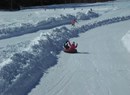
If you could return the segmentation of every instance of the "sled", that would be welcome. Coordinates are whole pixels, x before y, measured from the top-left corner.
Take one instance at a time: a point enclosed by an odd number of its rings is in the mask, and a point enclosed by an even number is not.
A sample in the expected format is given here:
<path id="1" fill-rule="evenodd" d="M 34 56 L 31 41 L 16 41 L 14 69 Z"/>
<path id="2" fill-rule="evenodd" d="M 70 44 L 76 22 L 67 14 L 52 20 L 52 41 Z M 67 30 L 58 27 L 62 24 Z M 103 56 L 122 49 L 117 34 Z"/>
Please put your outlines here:
<path id="1" fill-rule="evenodd" d="M 64 52 L 69 53 L 77 53 L 77 49 L 72 50 L 68 49 L 64 49 Z"/>

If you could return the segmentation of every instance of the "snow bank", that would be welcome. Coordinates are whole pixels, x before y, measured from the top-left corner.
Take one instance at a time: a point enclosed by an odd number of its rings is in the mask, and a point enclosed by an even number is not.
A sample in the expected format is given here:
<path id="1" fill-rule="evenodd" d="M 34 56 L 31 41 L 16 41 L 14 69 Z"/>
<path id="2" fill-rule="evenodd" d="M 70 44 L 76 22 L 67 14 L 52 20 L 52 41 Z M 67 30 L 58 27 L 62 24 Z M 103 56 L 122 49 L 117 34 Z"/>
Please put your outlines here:
<path id="1" fill-rule="evenodd" d="M 85 14 L 81 12 L 78 12 L 76 17 L 77 17 L 78 20 L 88 20 L 92 18 L 95 18 L 99 16 L 100 15 L 92 11 L 89 11 Z M 86 16 L 86 14 L 87 14 L 87 15 Z"/>
<path id="2" fill-rule="evenodd" d="M 29 33 L 36 32 L 39 30 L 48 29 L 63 25 L 70 24 L 71 24 L 71 20 L 74 19 L 83 20 L 87 20 L 91 18 L 97 17 L 99 16 L 98 14 L 93 12 L 91 13 L 87 13 L 87 14 L 80 12 L 79 14 L 78 12 L 76 16 L 68 14 L 66 15 L 60 15 L 60 17 L 54 18 L 56 17 L 51 17 L 46 20 L 45 20 L 32 24 L 32 22 L 28 23 L 14 23 L 7 25 L 9 26 L 5 25 L 2 25 L 2 27 L 0 27 L 0 39 L 4 39 L 7 38 L 21 35 Z"/>
<path id="3" fill-rule="evenodd" d="M 5 60 L 7 59 L 15 53 L 21 51 L 22 49 L 27 47 L 30 42 L 31 41 L 27 41 L 25 42 L 21 42 L 14 45 L 8 45 L 5 47 L 1 47 L 0 50 L 0 66 L 1 68 L 1 63 Z"/>
<path id="4" fill-rule="evenodd" d="M 127 17 L 118 17 L 110 19 L 107 19 L 102 21 L 96 22 L 92 24 L 84 25 L 78 28 L 72 29 L 70 30 L 65 27 L 57 28 L 52 30 L 51 32 L 43 33 L 37 38 L 33 41 L 32 41 L 30 45 L 27 49 L 20 52 L 21 53 L 16 53 L 9 59 L 12 60 L 5 64 L 8 64 L 2 67 L 0 71 L 0 94 L 3 95 L 26 95 L 31 89 L 37 85 L 40 79 L 47 70 L 49 68 L 53 66 L 57 63 L 57 56 L 60 52 L 62 49 L 63 44 L 66 40 L 71 38 L 74 37 L 78 37 L 78 34 L 81 33 L 85 32 L 88 30 L 101 26 L 109 24 L 127 20 L 130 19 L 130 16 L 125 16 Z"/>
<path id="5" fill-rule="evenodd" d="M 130 53 L 130 31 L 128 31 L 124 36 L 122 39 L 122 41 L 124 45 Z"/>

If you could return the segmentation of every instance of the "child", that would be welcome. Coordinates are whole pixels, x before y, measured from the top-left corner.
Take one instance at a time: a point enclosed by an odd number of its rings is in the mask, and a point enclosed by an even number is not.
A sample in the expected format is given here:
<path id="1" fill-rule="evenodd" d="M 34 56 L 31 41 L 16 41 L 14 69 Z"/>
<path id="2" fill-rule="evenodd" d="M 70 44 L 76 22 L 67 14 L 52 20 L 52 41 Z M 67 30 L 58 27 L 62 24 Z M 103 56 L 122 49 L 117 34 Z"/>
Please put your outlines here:
<path id="1" fill-rule="evenodd" d="M 64 44 L 64 48 L 67 49 L 69 49 L 68 41 L 69 43 L 68 39 Z"/>

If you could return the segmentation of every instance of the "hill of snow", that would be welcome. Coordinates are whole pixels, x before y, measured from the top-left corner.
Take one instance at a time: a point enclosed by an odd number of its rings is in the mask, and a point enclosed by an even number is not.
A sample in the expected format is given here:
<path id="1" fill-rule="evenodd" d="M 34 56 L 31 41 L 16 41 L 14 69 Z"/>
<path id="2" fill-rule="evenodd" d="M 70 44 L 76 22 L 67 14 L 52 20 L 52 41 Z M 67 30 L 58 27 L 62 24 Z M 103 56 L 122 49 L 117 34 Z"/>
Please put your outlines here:
<path id="1" fill-rule="evenodd" d="M 91 95 L 99 95 L 103 94 L 114 95 L 122 95 L 123 92 L 126 95 L 130 94 L 128 86 L 129 84 L 129 59 L 129 55 L 126 48 L 130 51 L 129 40 L 130 40 L 129 31 L 130 12 L 129 7 L 130 9 L 129 3 L 125 1 L 123 3 L 115 1 L 115 2 L 100 3 L 90 4 L 77 4 L 76 6 L 72 5 L 50 6 L 46 9 L 43 7 L 32 8 L 16 12 L 0 12 L 1 20 L 0 29 L 0 54 L 0 94 L 3 95 L 28 95 L 26 94 L 33 95 L 72 95 L 74 94 L 81 95 L 81 93 Z M 75 37 L 77 37 L 76 41 L 79 43 L 78 49 L 82 51 L 79 54 L 71 55 L 61 52 L 63 48 L 63 44 L 65 41 Z M 71 24 L 71 20 L 77 19 L 78 23 L 73 26 Z M 92 8 L 92 11 L 89 10 Z M 73 81 L 72 83 L 71 78 Z"/>

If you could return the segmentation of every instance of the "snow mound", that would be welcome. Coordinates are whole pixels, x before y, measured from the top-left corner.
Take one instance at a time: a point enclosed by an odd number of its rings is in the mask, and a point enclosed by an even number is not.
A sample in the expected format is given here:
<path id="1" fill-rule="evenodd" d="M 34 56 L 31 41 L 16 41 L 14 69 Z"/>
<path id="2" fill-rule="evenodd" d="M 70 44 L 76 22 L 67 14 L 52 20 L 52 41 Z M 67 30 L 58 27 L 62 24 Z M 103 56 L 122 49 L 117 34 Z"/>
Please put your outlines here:
<path id="1" fill-rule="evenodd" d="M 124 36 L 122 39 L 122 41 L 124 45 L 130 53 L 130 31 L 128 31 Z"/>
<path id="2" fill-rule="evenodd" d="M 2 63 L 4 60 L 8 59 L 11 56 L 15 53 L 23 50 L 22 49 L 26 48 L 30 42 L 31 41 L 21 42 L 14 45 L 8 45 L 6 47 L 3 47 L 0 49 L 0 53 L 1 55 L 0 55 L 0 63 Z M 1 64 L 0 64 L 1 65 Z"/>
<path id="3" fill-rule="evenodd" d="M 92 11 L 88 11 L 86 14 L 81 12 L 78 12 L 76 16 L 77 19 L 80 20 L 90 20 L 88 19 L 99 17 L 99 14 Z"/>

